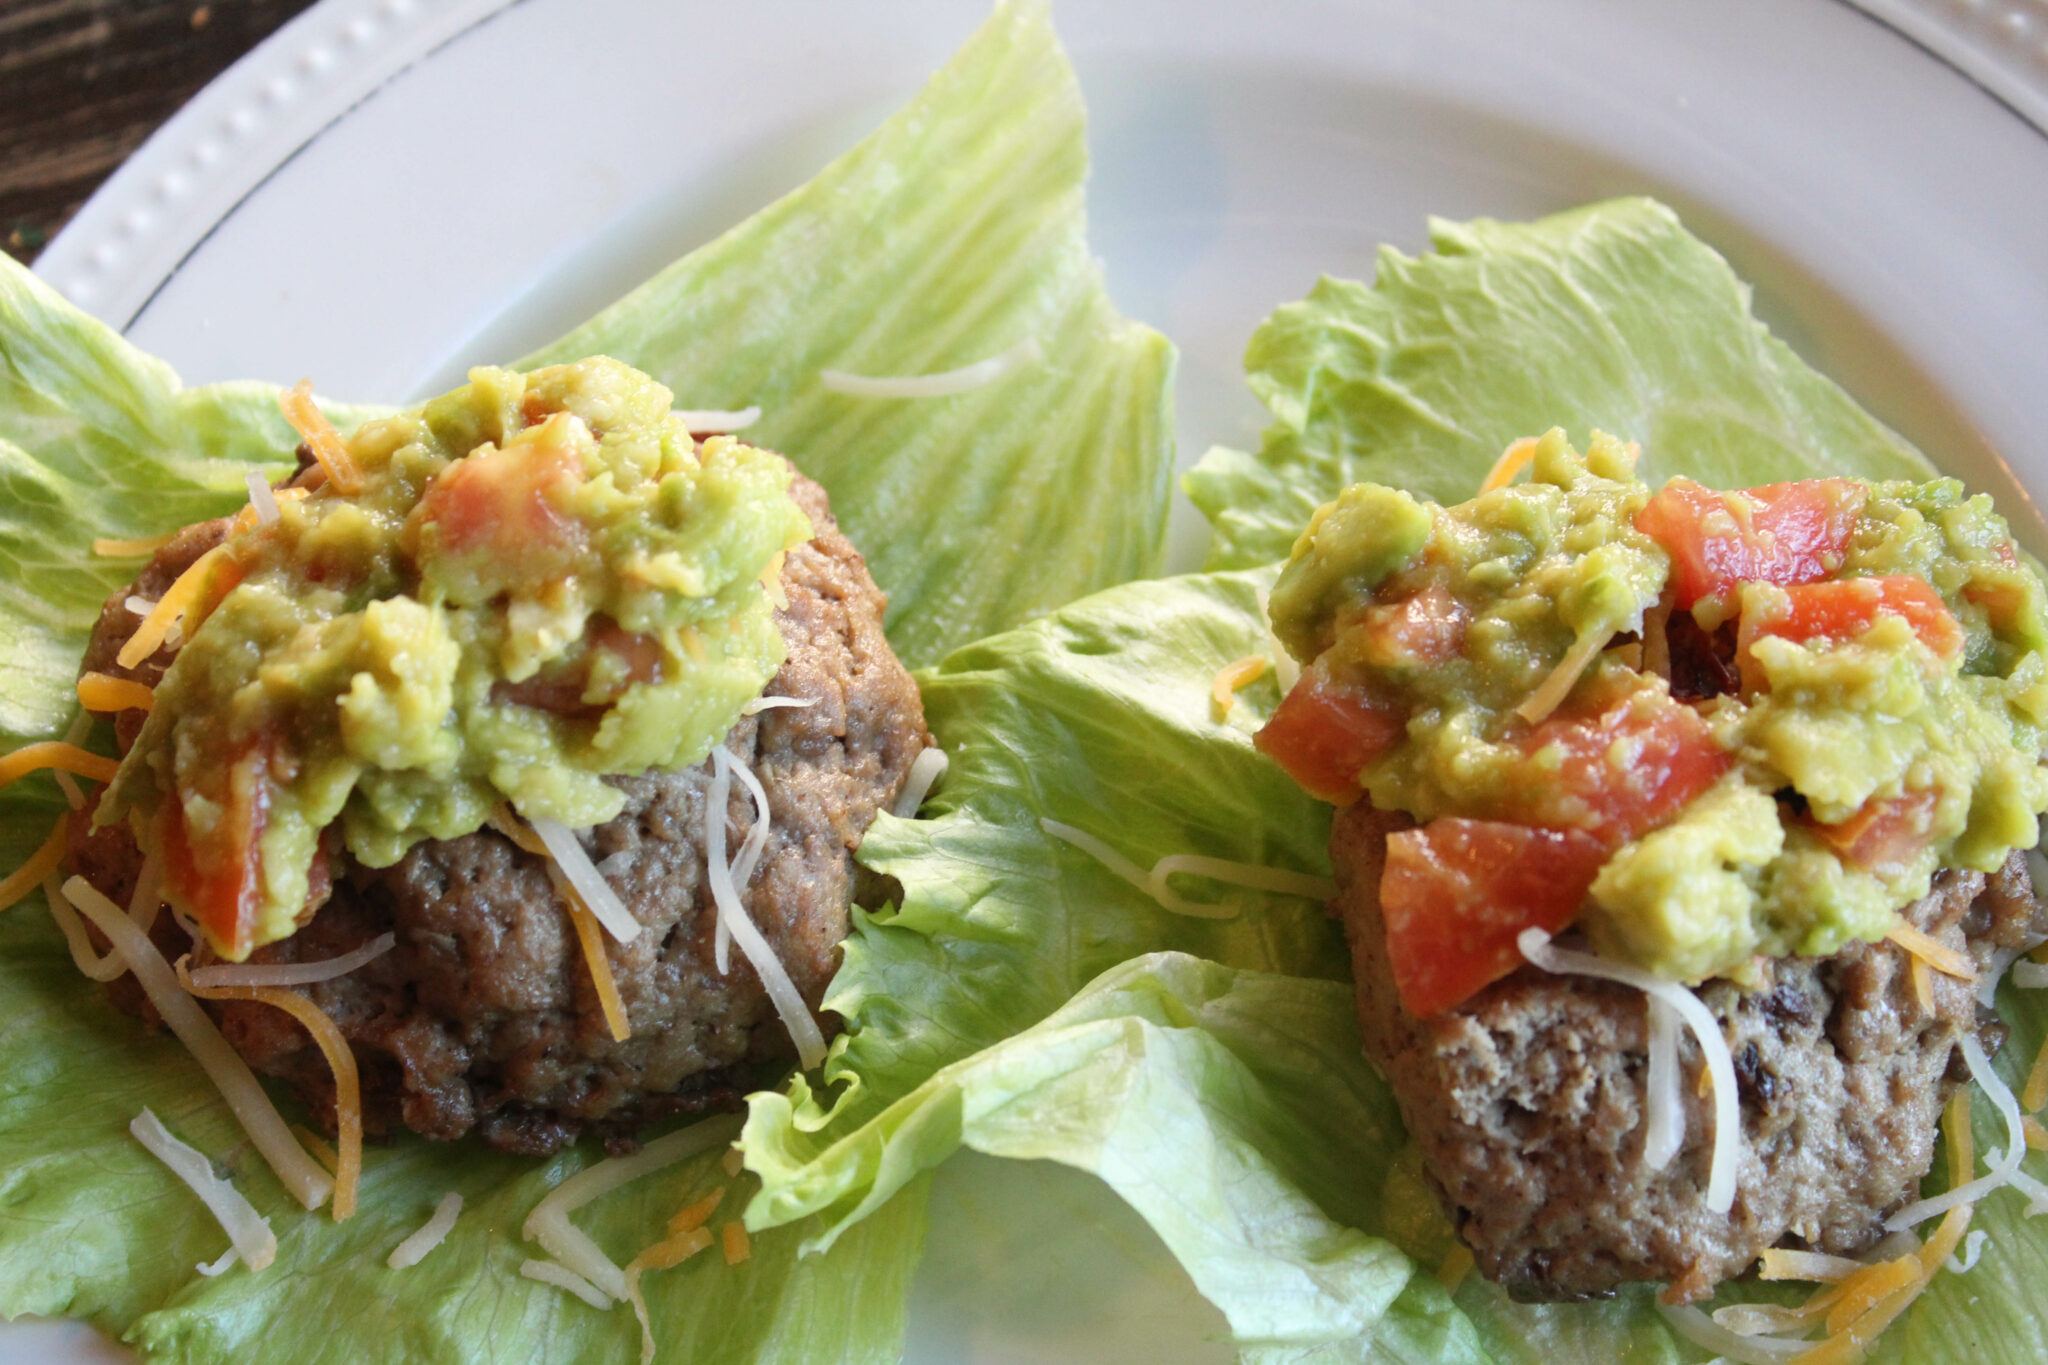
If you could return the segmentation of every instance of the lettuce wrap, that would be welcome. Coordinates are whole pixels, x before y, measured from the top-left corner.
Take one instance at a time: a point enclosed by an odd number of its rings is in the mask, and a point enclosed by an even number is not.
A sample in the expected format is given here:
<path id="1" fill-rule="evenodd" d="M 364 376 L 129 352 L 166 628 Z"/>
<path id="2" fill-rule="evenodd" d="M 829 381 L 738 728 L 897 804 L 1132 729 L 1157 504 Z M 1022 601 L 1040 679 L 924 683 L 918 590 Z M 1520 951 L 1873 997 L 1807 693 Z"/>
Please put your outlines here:
<path id="1" fill-rule="evenodd" d="M 1271 564 L 1117 587 L 954 654 L 921 679 L 933 728 L 956 765 L 918 821 L 878 820 L 863 857 L 903 886 L 900 906 L 862 922 L 827 1001 L 854 1022 L 826 1064 L 824 1082 L 753 1097 L 743 1147 L 765 1185 L 748 1212 L 752 1227 L 805 1226 L 809 1246 L 835 1248 L 951 1150 L 1048 1159 L 1097 1174 L 1143 1215 L 1226 1318 L 1246 1360 L 1699 1361 L 1715 1355 L 1678 1335 L 1645 1285 L 1602 1304 L 1522 1306 L 1474 1275 L 1449 1294 L 1435 1275 L 1455 1243 L 1385 1086 L 1360 1055 L 1341 933 L 1302 899 L 1190 882 L 1181 893 L 1237 909 L 1230 920 L 1180 917 L 1039 825 L 1048 819 L 1092 833 L 1140 868 L 1185 852 L 1325 874 L 1328 814 L 1252 750 L 1251 735 L 1281 695 L 1269 671 L 1220 722 L 1211 712 L 1210 681 L 1233 659 L 1275 652 L 1258 604 Z M 1403 484 L 1448 502 L 1468 497 L 1512 438 L 1557 424 L 1583 442 L 1592 426 L 1642 439 L 1645 467 L 1739 487 L 1827 472 L 1924 477 L 1928 461 L 1763 330 L 1728 265 L 1659 204 L 1626 199 L 1524 225 L 1436 223 L 1432 255 L 1382 254 L 1376 286 L 1331 280 L 1270 318 L 1250 342 L 1249 381 L 1277 418 L 1258 453 L 1210 452 L 1186 483 L 1214 524 L 1217 565 L 1255 565 L 1283 556 L 1314 506 L 1360 478 Z M 1973 1270 L 1940 1276 L 1872 1352 L 1883 1361 L 2035 1361 L 2048 1355 L 2037 1286 L 2048 1282 L 2048 1224 L 2006 1189 L 1977 1206 L 1988 1243 Z M 1997 1003 L 2012 1033 L 1996 1065 L 2016 1091 L 2048 1028 L 2048 994 L 2005 985 Z M 1721 1297 L 1797 1302 L 1807 1286 L 1733 1284 Z M 1976 1094 L 1977 1151 L 2005 1142 L 2003 1120 Z M 2048 1177 L 2048 1157 L 2035 1153 L 2023 1169 Z"/>
<path id="2" fill-rule="evenodd" d="M 1097 588 L 1159 571 L 1171 461 L 1169 345 L 1113 311 L 1084 238 L 1084 111 L 1041 2 L 1006 4 L 905 109 L 798 191 L 703 247 L 526 364 L 605 352 L 656 375 L 688 406 L 762 407 L 746 438 L 783 452 L 829 488 L 838 518 L 891 598 L 891 641 L 913 664 Z M 177 1042 L 117 1013 L 74 968 L 37 895 L 0 915 L 0 1314 L 81 1315 L 155 1360 L 462 1361 L 480 1358 L 626 1359 L 639 1351 L 631 1312 L 600 1313 L 517 1272 L 538 1251 L 517 1230 L 545 1190 L 604 1154 L 594 1142 L 542 1163 L 406 1137 L 370 1154 L 359 1213 L 344 1224 L 299 1209 L 248 1147 L 215 1090 Z M 93 556 L 94 538 L 149 537 L 245 504 L 245 471 L 281 472 L 297 443 L 267 385 L 183 387 L 168 369 L 7 261 L 0 270 L 0 720 L 9 745 L 62 735 L 76 709 L 72 687 L 86 636 L 106 595 L 132 579 L 140 561 Z M 668 1358 L 890 1360 L 900 1354 L 908 1281 L 923 1239 L 921 1189 L 853 1233 L 840 1255 L 799 1259 L 806 1228 L 762 1232 L 739 1268 L 714 1253 L 646 1278 L 655 1331 Z M 125 1128 L 145 1105 L 216 1161 L 277 1231 L 279 1260 L 262 1273 L 195 1274 L 223 1250 L 221 1229 Z M 655 1238 L 673 1211 L 726 1181 L 715 1154 L 585 1210 L 577 1218 L 621 1262 Z M 876 400 L 823 392 L 819 368 L 912 375 L 980 361 L 1032 337 L 1045 359 L 981 390 L 933 400 Z M 0 792 L 0 865 L 19 866 L 65 806 L 53 783 L 37 776 Z M 466 1199 L 455 1233 L 417 1268 L 387 1271 L 383 1258 L 453 1189 Z M 1061 548 L 1024 575 L 988 546 Z M 344 428 L 376 409 L 328 405 Z"/>

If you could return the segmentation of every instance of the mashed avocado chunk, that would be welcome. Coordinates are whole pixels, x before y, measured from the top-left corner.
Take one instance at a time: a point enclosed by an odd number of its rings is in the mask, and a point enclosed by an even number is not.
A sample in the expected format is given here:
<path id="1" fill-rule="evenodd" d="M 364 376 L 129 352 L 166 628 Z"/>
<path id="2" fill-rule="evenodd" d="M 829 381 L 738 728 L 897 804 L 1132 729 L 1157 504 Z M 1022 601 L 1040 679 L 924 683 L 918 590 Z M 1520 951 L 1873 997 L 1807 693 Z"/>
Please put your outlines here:
<path id="1" fill-rule="evenodd" d="M 289 934 L 325 895 L 328 830 L 361 863 L 386 866 L 421 838 L 451 838 L 477 829 L 497 802 L 581 828 L 613 817 L 623 798 L 601 777 L 699 762 L 778 669 L 784 653 L 770 598 L 782 553 L 811 535 L 781 458 L 722 436 L 695 442 L 660 384 L 616 361 L 600 358 L 525 373 L 478 368 L 467 385 L 408 412 L 364 425 L 345 440 L 363 486 L 344 496 L 314 466 L 280 494 L 278 520 L 237 530 L 202 564 L 204 617 L 158 685 L 151 713 L 100 808 L 101 823 L 124 817 L 164 860 L 167 890 L 228 959 Z"/>
<path id="2" fill-rule="evenodd" d="M 1306 667 L 1258 742 L 1316 794 L 1411 814 L 1419 828 L 1391 837 L 1389 861 L 1403 870 L 1389 916 L 1469 903 L 1481 870 L 1455 866 L 1458 847 L 1516 847 L 1583 892 L 1576 917 L 1602 953 L 1686 982 L 1740 971 L 1754 954 L 1830 954 L 1852 939 L 1880 939 L 1943 866 L 1993 870 L 2013 848 L 2033 845 L 2048 798 L 2048 591 L 1988 502 L 1947 479 L 1920 484 L 1830 479 L 1722 493 L 1679 478 L 1655 492 L 1634 477 L 1634 448 L 1597 432 L 1582 456 L 1555 430 L 1534 442 L 1530 477 L 1446 509 L 1370 484 L 1350 489 L 1315 515 L 1270 598 L 1275 634 Z M 1593 840 L 1605 857 L 1555 854 L 1556 837 L 1473 840 L 1471 821 Z M 1493 907 L 1484 932 L 1513 934 L 1512 907 Z M 1431 833 L 1447 819 L 1464 838 Z"/>

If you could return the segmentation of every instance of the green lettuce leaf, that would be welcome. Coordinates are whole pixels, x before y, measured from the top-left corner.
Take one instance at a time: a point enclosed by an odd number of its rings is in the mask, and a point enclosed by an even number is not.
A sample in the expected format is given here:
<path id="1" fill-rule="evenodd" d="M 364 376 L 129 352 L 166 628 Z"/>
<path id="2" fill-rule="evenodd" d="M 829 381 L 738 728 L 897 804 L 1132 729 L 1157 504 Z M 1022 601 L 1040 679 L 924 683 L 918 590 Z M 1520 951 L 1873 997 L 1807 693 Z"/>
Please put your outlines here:
<path id="1" fill-rule="evenodd" d="M 1653 483 L 1680 471 L 1718 488 L 1833 474 L 1924 478 L 1931 468 L 1923 457 L 1772 336 L 1750 313 L 1750 292 L 1715 251 L 1685 230 L 1670 209 L 1647 199 L 1624 198 L 1521 224 L 1432 221 L 1433 252 L 1414 258 L 1383 247 L 1374 285 L 1325 277 L 1304 301 L 1280 307 L 1254 334 L 1245 357 L 1250 386 L 1276 417 L 1257 455 L 1213 448 L 1185 478 L 1187 493 L 1213 524 L 1210 568 L 1243 567 L 1284 557 L 1314 508 L 1353 482 L 1376 480 L 1448 504 L 1466 500 L 1510 441 L 1561 425 L 1582 446 L 1593 428 L 1641 443 L 1643 475 Z"/>
<path id="2" fill-rule="evenodd" d="M 679 262 L 522 365 L 607 353 L 661 378 L 688 408 L 762 408 L 745 438 L 780 451 L 829 490 L 838 520 L 891 600 L 887 631 L 897 653 L 912 666 L 1096 589 L 1160 572 L 1173 444 L 1170 393 L 1173 351 L 1163 337 L 1116 314 L 1084 237 L 1083 186 L 1087 163 L 1080 92 L 1040 3 L 1005 6 L 905 111 L 803 187 Z M 892 377 L 949 371 L 996 355 L 1027 339 L 1038 342 L 1042 360 L 959 396 L 919 399 L 860 398 L 824 389 L 821 369 Z"/>
<path id="3" fill-rule="evenodd" d="M 844 526 L 869 545 L 900 649 L 926 653 L 1158 563 L 1171 444 L 1166 405 L 1173 353 L 1161 338 L 1114 315 L 1081 238 L 1085 148 L 1078 91 L 1041 2 L 1005 4 L 909 107 L 804 189 L 679 264 L 548 354 L 604 350 L 656 369 L 692 407 L 760 403 L 769 413 L 749 435 L 786 449 L 827 486 Z M 639 1331 L 625 1310 L 604 1314 L 519 1277 L 522 1219 L 548 1185 L 599 1155 L 591 1144 L 544 1164 L 408 1139 L 369 1154 L 361 1211 L 346 1225 L 298 1210 L 243 1144 L 215 1091 L 174 1042 L 145 1035 L 76 973 L 37 897 L 0 916 L 0 1312 L 84 1315 L 160 1360 L 218 1361 L 274 1354 L 284 1332 L 294 1360 L 448 1361 L 542 1354 L 561 1359 L 633 1359 Z M 93 538 L 150 536 L 242 505 L 248 467 L 275 473 L 296 444 L 266 385 L 193 388 L 7 260 L 0 264 L 0 728 L 13 740 L 60 734 L 76 709 L 71 689 L 86 636 L 105 596 L 133 577 L 138 561 L 94 558 Z M 893 1359 L 901 1349 L 907 1285 L 924 1237 L 923 1182 L 915 1182 L 829 1257 L 797 1256 L 824 1225 L 763 1231 L 744 1266 L 710 1253 L 646 1280 L 659 1335 L 673 1358 L 707 1361 Z M 195 1275 L 225 1244 L 199 1206 L 125 1132 L 143 1105 L 222 1164 L 280 1234 L 279 1262 L 263 1274 Z M 818 392 L 819 367 L 912 374 L 979 358 L 1034 336 L 1049 359 L 978 392 L 928 401 L 858 400 Z M 578 1219 L 622 1262 L 714 1175 L 688 1168 L 587 1209 Z M 53 784 L 36 776 L 0 794 L 0 868 L 23 861 L 62 808 Z M 391 1273 L 382 1259 L 452 1189 L 468 1206 L 450 1241 L 418 1268 Z M 1045 571 L 1016 574 L 1017 549 L 1035 545 Z M 376 410 L 333 405 L 328 411 L 344 428 Z"/>

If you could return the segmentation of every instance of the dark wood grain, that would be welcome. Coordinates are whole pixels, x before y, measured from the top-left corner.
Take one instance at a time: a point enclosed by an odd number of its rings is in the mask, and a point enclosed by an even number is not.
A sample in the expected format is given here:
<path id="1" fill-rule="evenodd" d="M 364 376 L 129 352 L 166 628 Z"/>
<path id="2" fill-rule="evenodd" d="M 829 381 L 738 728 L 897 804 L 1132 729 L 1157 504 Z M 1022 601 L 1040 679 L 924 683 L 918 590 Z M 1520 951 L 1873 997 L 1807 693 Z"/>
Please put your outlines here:
<path id="1" fill-rule="evenodd" d="M 116 167 L 203 86 L 251 47 L 305 8 L 312 0 L 177 0 L 0 0 L 0 224 L 9 254 L 27 263 Z"/>

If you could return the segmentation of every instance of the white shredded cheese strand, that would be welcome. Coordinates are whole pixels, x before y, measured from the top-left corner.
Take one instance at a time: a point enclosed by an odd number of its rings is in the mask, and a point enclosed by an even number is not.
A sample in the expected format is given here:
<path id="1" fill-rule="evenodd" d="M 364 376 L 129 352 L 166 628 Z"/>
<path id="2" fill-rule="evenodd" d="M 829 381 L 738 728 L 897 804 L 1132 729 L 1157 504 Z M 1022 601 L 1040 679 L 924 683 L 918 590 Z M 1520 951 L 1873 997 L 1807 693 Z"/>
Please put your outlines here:
<path id="1" fill-rule="evenodd" d="M 1950 1255 L 1945 1263 L 1948 1270 L 1957 1274 L 1966 1274 L 1975 1267 L 1981 1256 L 1984 1245 L 1989 1239 L 1989 1234 L 1984 1229 L 1973 1229 L 1966 1236 L 1961 1260 L 1954 1254 Z"/>
<path id="2" fill-rule="evenodd" d="M 1259 588 L 1256 595 L 1260 619 L 1275 672 L 1275 680 L 1283 697 L 1290 692 L 1299 681 L 1301 667 L 1281 643 L 1272 628 L 1270 617 L 1270 589 Z"/>
<path id="3" fill-rule="evenodd" d="M 747 765 L 735 758 L 731 760 L 732 773 L 747 789 L 755 810 L 755 819 L 732 865 L 732 876 L 736 890 L 743 889 L 749 884 L 772 828 L 770 809 L 766 793 L 758 778 Z"/>
<path id="4" fill-rule="evenodd" d="M 83 810 L 85 803 L 84 794 L 73 775 L 60 769 L 54 769 L 53 775 L 70 808 L 75 811 Z M 94 716 L 82 708 L 72 722 L 63 738 L 63 742 L 76 746 L 82 746 L 94 723 Z"/>
<path id="5" fill-rule="evenodd" d="M 801 709 L 815 706 L 817 698 L 799 698 L 787 696 L 764 696 L 752 699 L 741 707 L 741 716 L 752 716 L 771 709 L 793 708 Z"/>
<path id="6" fill-rule="evenodd" d="M 219 1276 L 240 1262 L 240 1253 L 231 1245 L 230 1248 L 212 1263 L 200 1263 L 195 1266 L 196 1272 L 201 1276 L 210 1278 Z"/>
<path id="7" fill-rule="evenodd" d="M 923 749 L 914 760 L 906 776 L 905 781 L 891 805 L 890 814 L 899 818 L 913 819 L 935 785 L 949 768 L 949 756 L 941 749 L 935 746 Z"/>
<path id="8" fill-rule="evenodd" d="M 1043 818 L 1039 821 L 1042 831 L 1089 854 L 1113 874 L 1141 890 L 1171 913 L 1206 919 L 1233 919 L 1239 912 L 1236 907 L 1205 904 L 1188 900 L 1171 890 L 1167 878 L 1177 874 L 1198 875 L 1244 887 L 1326 900 L 1337 894 L 1334 882 L 1285 870 L 1192 854 L 1170 854 L 1158 859 L 1150 870 L 1144 869 L 1092 834 L 1060 822 Z"/>
<path id="9" fill-rule="evenodd" d="M 547 847 L 551 856 L 582 898 L 585 904 L 617 942 L 630 943 L 640 934 L 642 927 L 603 878 L 568 827 L 550 817 L 529 817 L 529 824 Z"/>
<path id="10" fill-rule="evenodd" d="M 715 864 L 723 864 L 726 814 L 730 798 L 731 776 L 729 768 L 713 759 L 713 779 L 707 788 L 705 800 L 705 853 L 707 868 Z M 716 971 L 722 976 L 730 970 L 731 927 L 721 908 L 714 925 L 714 963 Z M 715 830 L 717 853 L 711 852 Z M 724 752 L 721 745 L 714 753 Z"/>
<path id="11" fill-rule="evenodd" d="M 1740 1143 L 1740 1109 L 1732 1056 L 1713 1016 L 1691 990 L 1627 963 L 1612 962 L 1586 953 L 1553 947 L 1548 933 L 1533 927 L 1523 930 L 1516 940 L 1523 957 L 1543 970 L 1558 974 L 1585 974 L 1624 983 L 1666 1001 L 1676 1009 L 1701 1045 L 1712 1077 L 1715 1111 L 1714 1143 L 1704 1203 L 1711 1212 L 1722 1213 L 1732 1208 Z"/>
<path id="12" fill-rule="evenodd" d="M 395 945 L 395 933 L 388 932 L 345 954 L 319 961 L 282 964 L 217 964 L 191 970 L 189 974 L 193 984 L 201 988 L 258 986 L 301 986 L 332 980 L 349 973 L 390 951 Z"/>
<path id="13" fill-rule="evenodd" d="M 156 601 L 137 595 L 131 595 L 125 599 L 124 604 L 129 612 L 139 617 L 148 617 L 157 605 Z"/>
<path id="14" fill-rule="evenodd" d="M 261 527 L 275 524 L 280 518 L 279 505 L 270 484 L 259 470 L 252 469 L 245 471 L 245 481 L 249 491 L 250 505 L 254 510 L 257 523 Z"/>
<path id="15" fill-rule="evenodd" d="M 277 1239 L 266 1221 L 232 1184 L 215 1176 L 211 1161 L 201 1152 L 173 1136 L 146 1106 L 128 1127 L 135 1138 L 193 1190 L 226 1231 L 235 1250 L 252 1271 L 261 1271 L 274 1261 L 277 1249 Z"/>
<path id="16" fill-rule="evenodd" d="M 728 1144 L 738 1136 L 743 1120 L 735 1115 L 700 1122 L 647 1143 L 631 1155 L 604 1159 L 561 1182 L 533 1208 L 522 1228 L 524 1237 L 537 1242 L 565 1268 L 588 1280 L 594 1290 L 615 1300 L 627 1297 L 624 1274 L 569 1217 L 572 1213 L 612 1190 L 702 1153 Z"/>
<path id="17" fill-rule="evenodd" d="M 2030 1217 L 2048 1215 L 2048 1185 L 2034 1179 L 2016 1168 L 2008 1177 L 2008 1183 L 2030 1199 L 2025 1214 Z"/>
<path id="18" fill-rule="evenodd" d="M 762 410 L 757 404 L 736 410 L 676 410 L 671 414 L 680 420 L 693 435 L 727 434 L 744 429 L 759 420 Z"/>
<path id="19" fill-rule="evenodd" d="M 97 954 L 78 915 L 64 895 L 59 876 L 54 873 L 42 883 L 47 903 L 53 920 L 63 934 L 75 965 L 82 974 L 92 980 L 103 983 L 116 979 L 127 971 L 126 963 L 119 953 L 111 950 L 104 956 Z"/>
<path id="20" fill-rule="evenodd" d="M 1934 1197 L 1907 1205 L 1884 1222 L 1887 1231 L 1902 1231 L 1961 1204 L 1974 1202 L 2021 1177 L 2019 1166 L 2025 1154 L 2024 1127 L 2017 1100 L 1992 1067 L 1974 1032 L 1963 1033 L 1959 1043 L 1974 1080 L 2006 1121 L 2008 1142 L 2004 1151 L 1984 1153 L 1989 1173 Z"/>
<path id="21" fill-rule="evenodd" d="M 593 1308 L 603 1311 L 609 1310 L 614 1302 L 602 1290 L 574 1272 L 554 1262 L 529 1259 L 520 1264 L 519 1273 L 523 1277 L 566 1290 Z"/>
<path id="22" fill-rule="evenodd" d="M 1035 337 L 1028 338 L 987 359 L 949 371 L 918 376 L 869 377 L 831 369 L 820 371 L 820 382 L 827 390 L 856 396 L 882 398 L 922 398 L 947 396 L 978 389 L 1042 358 L 1042 348 Z"/>
<path id="23" fill-rule="evenodd" d="M 1664 1170 L 1683 1146 L 1686 1118 L 1677 1050 L 1678 1032 L 1682 1021 L 1676 1010 L 1657 995 L 1647 996 L 1649 1065 L 1646 1085 L 1647 1115 L 1645 1127 L 1644 1162 L 1651 1170 Z"/>
<path id="24" fill-rule="evenodd" d="M 721 922 L 727 923 L 733 939 L 755 971 L 797 1049 L 801 1067 L 808 1071 L 823 1061 L 826 1049 L 821 1031 L 781 961 L 746 912 L 733 883 L 732 870 L 724 858 L 726 814 L 724 801 L 707 798 L 705 823 L 707 875 Z M 719 778 L 729 778 L 734 762 L 723 747 L 713 747 L 714 793 L 720 790 Z"/>
<path id="25" fill-rule="evenodd" d="M 1147 875 L 1147 889 L 1166 910 L 1198 918 L 1235 918 L 1237 908 L 1193 902 L 1172 891 L 1167 878 L 1177 874 L 1195 875 L 1238 886 L 1326 901 L 1335 897 L 1338 891 L 1333 881 L 1287 870 L 1193 854 L 1169 854 L 1157 860 Z"/>
<path id="26" fill-rule="evenodd" d="M 1660 1305 L 1659 1310 L 1674 1330 L 1698 1346 L 1745 1365 L 1779 1365 L 1814 1347 L 1814 1342 L 1764 1336 L 1741 1335 L 1722 1326 L 1696 1307 Z"/>
<path id="27" fill-rule="evenodd" d="M 162 1018 L 208 1073 L 245 1131 L 286 1189 L 308 1210 L 318 1208 L 332 1192 L 333 1177 L 301 1148 L 240 1055 L 227 1043 L 209 1017 L 179 985 L 169 965 L 148 938 L 119 907 L 83 879 L 74 875 L 63 886 L 66 899 L 96 925 L 123 959 Z"/>
<path id="28" fill-rule="evenodd" d="M 391 1269 L 405 1269 L 417 1264 L 441 1244 L 453 1229 L 463 1207 L 461 1193 L 450 1191 L 442 1197 L 428 1221 L 398 1244 L 388 1256 L 386 1264 Z"/>
<path id="29" fill-rule="evenodd" d="M 2013 966 L 2010 973 L 2014 985 L 2023 989 L 2039 989 L 2048 988 L 2048 964 L 2025 961 L 2018 961 Z"/>

